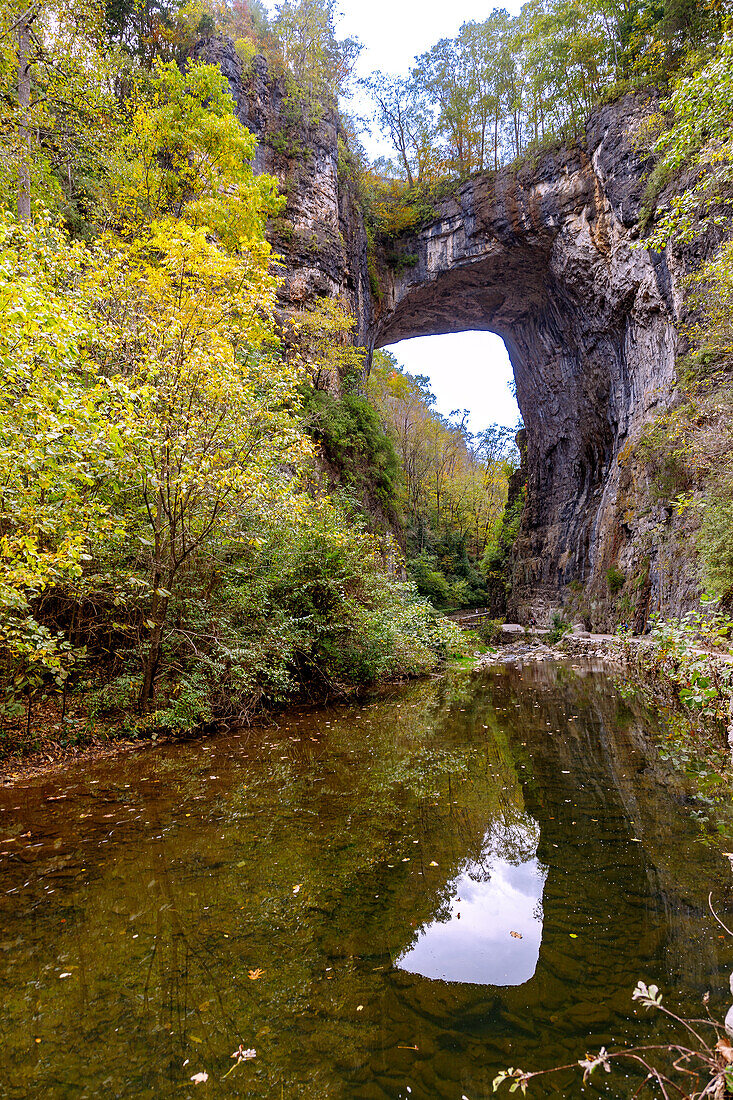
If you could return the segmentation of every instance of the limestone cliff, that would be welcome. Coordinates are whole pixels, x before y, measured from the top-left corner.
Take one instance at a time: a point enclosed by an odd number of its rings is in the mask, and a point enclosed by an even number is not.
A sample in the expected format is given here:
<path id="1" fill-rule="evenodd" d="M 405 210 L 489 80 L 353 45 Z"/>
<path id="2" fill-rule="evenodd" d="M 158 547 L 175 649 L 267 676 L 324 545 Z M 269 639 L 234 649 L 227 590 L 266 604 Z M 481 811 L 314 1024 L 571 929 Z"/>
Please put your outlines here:
<path id="1" fill-rule="evenodd" d="M 659 569 L 659 547 L 648 534 L 659 517 L 624 514 L 619 496 L 620 460 L 643 426 L 668 405 L 674 389 L 678 320 L 682 301 L 678 272 L 667 258 L 634 246 L 647 165 L 637 150 L 636 133 L 650 107 L 646 97 L 628 97 L 599 111 L 590 121 L 584 143 L 543 155 L 536 163 L 484 174 L 465 183 L 438 210 L 434 222 L 398 242 L 412 266 L 383 271 L 384 297 L 372 330 L 376 346 L 411 336 L 485 328 L 503 336 L 514 367 L 518 400 L 527 430 L 528 470 L 526 505 L 513 563 L 512 606 L 521 618 L 528 604 L 557 606 L 571 581 L 578 592 L 583 585 L 585 609 L 597 626 L 608 625 L 607 570 L 614 565 L 627 576 L 639 575 L 633 612 L 668 606 L 676 600 Z"/>
<path id="2" fill-rule="evenodd" d="M 276 250 L 284 258 L 282 302 L 285 309 L 301 309 L 317 296 L 340 297 L 353 312 L 360 344 L 366 345 L 373 317 L 367 263 L 367 240 L 363 220 L 351 190 L 339 177 L 338 149 L 339 119 L 335 110 L 314 121 L 306 120 L 296 106 L 288 103 L 284 81 L 269 76 L 265 59 L 257 56 L 246 73 L 230 39 L 218 36 L 201 42 L 195 52 L 200 59 L 219 65 L 228 80 L 240 121 L 259 139 L 254 170 L 275 175 L 286 198 L 285 211 L 269 226 L 269 235 Z"/>
<path id="3" fill-rule="evenodd" d="M 227 39 L 212 39 L 200 47 L 199 55 L 220 64 L 230 83 L 240 118 L 261 140 L 255 167 L 276 174 L 287 197 L 287 209 L 272 227 L 272 239 L 285 261 L 283 306 L 298 309 L 318 295 L 343 296 L 355 313 L 360 341 L 370 349 L 415 336 L 483 328 L 503 336 L 514 367 L 518 400 L 527 430 L 527 491 L 522 526 L 513 557 L 511 610 L 521 618 L 530 606 L 557 606 L 571 597 L 596 627 L 613 625 L 619 615 L 610 598 L 607 573 L 612 565 L 626 578 L 631 616 L 641 628 L 652 610 L 677 611 L 696 594 L 690 563 L 670 560 L 663 534 L 672 513 L 661 506 L 630 507 L 623 462 L 644 425 L 670 405 L 674 394 L 679 319 L 683 308 L 681 261 L 638 247 L 638 221 L 648 165 L 638 149 L 637 131 L 651 107 L 647 96 L 630 96 L 599 110 L 589 121 L 584 141 L 543 154 L 537 161 L 471 178 L 440 204 L 432 221 L 394 240 L 378 257 L 381 293 L 377 302 L 370 292 L 365 225 L 347 182 L 338 175 L 338 117 L 333 113 L 310 125 L 291 120 L 282 83 L 268 78 L 264 59 L 256 59 L 248 76 Z"/>

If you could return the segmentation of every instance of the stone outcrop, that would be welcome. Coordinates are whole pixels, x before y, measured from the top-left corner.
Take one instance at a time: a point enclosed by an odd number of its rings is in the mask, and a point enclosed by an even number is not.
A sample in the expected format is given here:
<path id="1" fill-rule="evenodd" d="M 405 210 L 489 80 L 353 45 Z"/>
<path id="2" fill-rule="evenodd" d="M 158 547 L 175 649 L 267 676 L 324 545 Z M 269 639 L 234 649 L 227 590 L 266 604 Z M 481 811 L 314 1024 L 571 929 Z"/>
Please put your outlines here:
<path id="1" fill-rule="evenodd" d="M 338 150 L 339 118 L 334 110 L 311 122 L 288 102 L 284 81 L 270 77 L 264 57 L 255 57 L 246 73 L 230 39 L 218 36 L 199 42 L 194 56 L 220 66 L 229 83 L 239 120 L 259 139 L 254 165 L 256 171 L 274 174 L 287 201 L 283 212 L 270 224 L 269 235 L 276 250 L 284 259 L 282 301 L 285 310 L 302 309 L 319 296 L 338 297 L 348 305 L 356 319 L 356 332 L 361 345 L 367 344 L 372 318 L 372 308 L 367 261 L 367 239 L 364 223 L 351 189 L 340 179 Z"/>
<path id="2" fill-rule="evenodd" d="M 318 295 L 341 296 L 355 313 L 359 341 L 370 349 L 412 337 L 473 329 L 494 331 L 504 338 L 514 367 L 518 400 L 527 430 L 527 484 L 522 526 L 514 552 L 511 612 L 521 620 L 532 606 L 557 607 L 573 583 L 595 628 L 612 625 L 606 572 L 613 565 L 635 584 L 635 615 L 642 623 L 654 608 L 675 609 L 695 592 L 684 568 L 673 587 L 655 533 L 670 517 L 624 510 L 623 459 L 645 424 L 670 405 L 674 387 L 681 303 L 680 272 L 666 255 L 657 256 L 637 244 L 640 206 L 648 167 L 637 148 L 636 135 L 650 108 L 648 97 L 631 95 L 598 111 L 588 124 L 585 139 L 515 168 L 482 174 L 462 184 L 436 208 L 435 219 L 377 251 L 380 293 L 375 300 L 370 287 L 365 226 L 347 179 L 339 173 L 339 119 L 332 113 L 311 124 L 290 121 L 283 84 L 269 78 L 263 58 L 256 59 L 247 76 L 227 39 L 213 39 L 200 45 L 198 55 L 220 64 L 230 83 L 240 119 L 260 138 L 256 169 L 275 173 L 287 198 L 287 207 L 271 228 L 273 243 L 285 259 L 283 305 L 290 310 L 304 307 Z"/>
<path id="3" fill-rule="evenodd" d="M 665 257 L 634 247 L 646 166 L 635 149 L 635 133 L 649 109 L 646 100 L 629 97 L 602 110 L 591 120 L 585 144 L 542 156 L 536 164 L 481 175 L 463 184 L 439 209 L 433 222 L 399 241 L 397 268 L 383 271 L 383 299 L 372 330 L 376 347 L 416 335 L 487 329 L 503 336 L 514 368 L 518 400 L 527 431 L 527 486 L 522 528 L 514 553 L 512 611 L 521 618 L 530 604 L 557 605 L 569 582 L 586 585 L 588 601 L 606 590 L 606 570 L 620 558 L 627 573 L 643 567 L 631 557 L 623 561 L 623 550 L 631 546 L 635 517 L 618 517 L 619 459 L 645 423 L 666 407 L 674 388 L 680 296 Z"/>

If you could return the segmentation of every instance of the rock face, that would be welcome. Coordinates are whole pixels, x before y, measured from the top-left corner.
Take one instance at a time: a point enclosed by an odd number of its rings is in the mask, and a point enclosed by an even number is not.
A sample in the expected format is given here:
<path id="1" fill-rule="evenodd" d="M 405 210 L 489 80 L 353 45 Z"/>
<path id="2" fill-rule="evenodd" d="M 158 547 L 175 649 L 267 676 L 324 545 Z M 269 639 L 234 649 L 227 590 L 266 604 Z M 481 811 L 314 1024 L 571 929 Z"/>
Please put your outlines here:
<path id="1" fill-rule="evenodd" d="M 277 175 L 288 206 L 272 227 L 272 242 L 285 259 L 283 305 L 291 310 L 304 307 L 318 295 L 341 296 L 355 313 L 359 342 L 370 349 L 417 336 L 477 329 L 494 331 L 504 338 L 514 368 L 518 400 L 527 431 L 527 484 L 522 524 L 513 559 L 511 615 L 526 620 L 531 606 L 557 607 L 573 586 L 583 590 L 583 612 L 598 629 L 619 617 L 608 602 L 607 570 L 614 565 L 631 583 L 637 573 L 633 613 L 642 625 L 651 609 L 676 610 L 692 590 L 689 583 L 671 586 L 655 538 L 659 519 L 625 511 L 621 491 L 624 456 L 644 425 L 668 406 L 673 392 L 682 294 L 675 262 L 634 246 L 647 166 L 636 149 L 635 136 L 651 105 L 643 96 L 627 97 L 601 110 L 590 120 L 583 143 L 543 155 L 536 163 L 474 177 L 439 206 L 434 220 L 377 251 L 380 292 L 375 299 L 370 284 L 365 225 L 347 179 L 339 172 L 339 124 L 335 113 L 309 125 L 290 121 L 283 83 L 269 79 L 264 59 L 258 58 L 247 76 L 230 42 L 217 37 L 199 45 L 198 55 L 221 66 L 230 83 L 240 118 L 261 140 L 255 168 Z"/>
<path id="2" fill-rule="evenodd" d="M 528 476 L 522 526 L 514 557 L 511 611 L 521 619 L 530 604 L 556 604 L 570 581 L 587 587 L 588 599 L 606 591 L 606 572 L 631 540 L 635 517 L 618 517 L 619 457 L 645 424 L 668 404 L 674 386 L 678 312 L 681 298 L 665 259 L 633 247 L 646 167 L 635 151 L 634 134 L 649 108 L 645 100 L 627 98 L 600 111 L 590 122 L 585 145 L 543 156 L 536 165 L 479 176 L 464 184 L 440 209 L 434 222 L 400 241 L 395 264 L 402 272 L 384 271 L 384 295 L 372 329 L 375 347 L 413 336 L 483 328 L 503 336 L 514 368 L 518 400 L 526 428 Z M 632 557 L 622 562 L 627 571 L 642 567 Z"/>
<path id="3" fill-rule="evenodd" d="M 255 57 L 250 70 L 246 73 L 230 39 L 218 36 L 200 42 L 194 52 L 196 58 L 218 65 L 228 79 L 238 118 L 259 140 L 254 166 L 256 171 L 274 174 L 287 201 L 283 212 L 270 226 L 269 235 L 276 250 L 284 259 L 282 301 L 286 310 L 304 308 L 318 296 L 339 297 L 349 306 L 356 320 L 356 332 L 361 345 L 367 342 L 373 315 L 367 263 L 367 239 L 364 224 L 351 189 L 340 179 L 338 150 L 339 120 L 335 111 L 310 122 L 288 103 L 284 81 L 270 77 L 264 57 Z"/>

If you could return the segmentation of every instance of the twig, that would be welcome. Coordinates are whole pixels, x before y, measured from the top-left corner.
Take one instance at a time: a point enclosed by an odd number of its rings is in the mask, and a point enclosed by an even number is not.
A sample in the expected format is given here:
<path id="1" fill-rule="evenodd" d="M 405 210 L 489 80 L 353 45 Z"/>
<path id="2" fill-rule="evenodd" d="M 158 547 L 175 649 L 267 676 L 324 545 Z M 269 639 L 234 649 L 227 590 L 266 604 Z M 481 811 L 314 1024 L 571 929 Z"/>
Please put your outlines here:
<path id="1" fill-rule="evenodd" d="M 718 923 L 725 931 L 727 933 L 733 937 L 733 933 L 723 922 L 717 914 L 714 909 L 712 903 L 712 891 L 710 891 L 708 901 L 710 910 L 713 916 Z"/>

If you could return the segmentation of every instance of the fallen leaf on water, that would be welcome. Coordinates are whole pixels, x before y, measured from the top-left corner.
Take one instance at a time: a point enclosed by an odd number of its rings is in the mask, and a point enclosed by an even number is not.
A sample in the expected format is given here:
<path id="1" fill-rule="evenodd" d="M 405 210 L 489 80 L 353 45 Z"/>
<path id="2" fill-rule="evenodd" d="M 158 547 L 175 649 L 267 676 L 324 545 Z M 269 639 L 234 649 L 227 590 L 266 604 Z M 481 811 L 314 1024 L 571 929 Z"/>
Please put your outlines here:
<path id="1" fill-rule="evenodd" d="M 248 972 L 248 976 L 250 980 L 256 980 L 260 978 L 264 972 L 260 967 L 255 969 L 250 969 Z"/>
<path id="2" fill-rule="evenodd" d="M 208 1073 L 204 1070 L 193 1075 L 190 1079 L 194 1083 L 198 1084 L 200 1083 L 204 1083 L 208 1081 Z"/>
<path id="3" fill-rule="evenodd" d="M 726 1040 L 721 1038 L 717 1041 L 715 1049 L 719 1052 L 726 1063 L 730 1065 L 733 1061 L 733 1047 Z"/>
<path id="4" fill-rule="evenodd" d="M 225 1080 L 236 1068 L 241 1062 L 252 1059 L 256 1057 L 256 1050 L 253 1048 L 249 1048 L 245 1049 L 241 1043 L 237 1050 L 231 1054 L 231 1058 L 235 1060 L 235 1064 L 227 1072 L 221 1080 Z"/>
<path id="5" fill-rule="evenodd" d="M 516 931 L 512 930 L 511 932 L 510 930 L 510 935 L 514 938 L 521 939 L 523 938 L 522 934 Z"/>

